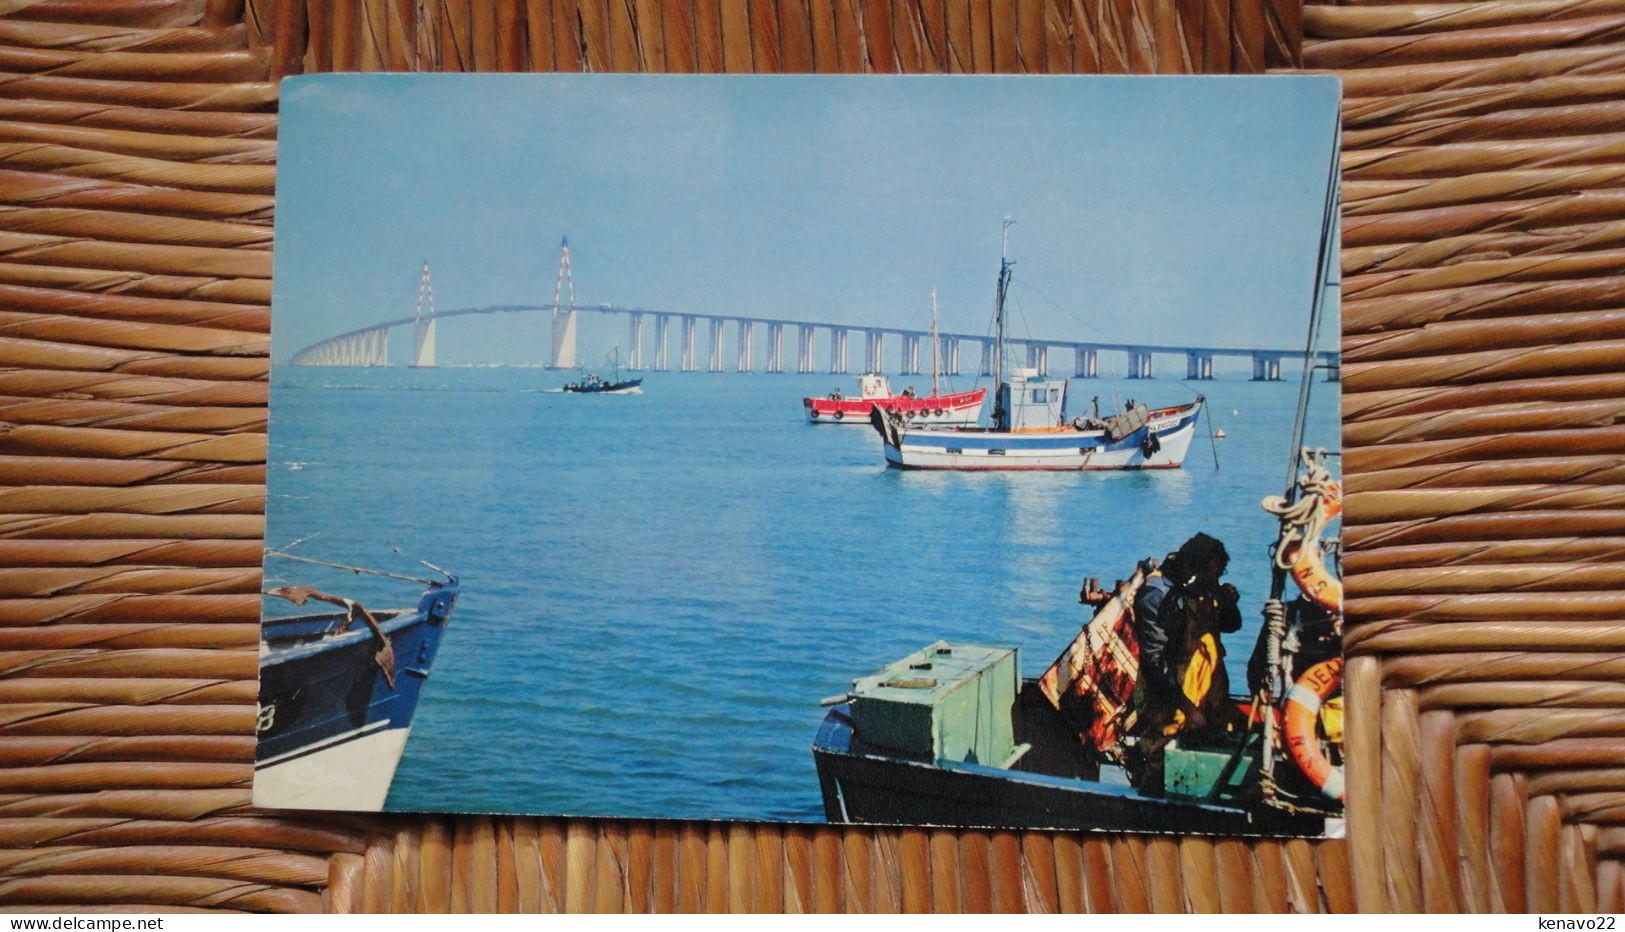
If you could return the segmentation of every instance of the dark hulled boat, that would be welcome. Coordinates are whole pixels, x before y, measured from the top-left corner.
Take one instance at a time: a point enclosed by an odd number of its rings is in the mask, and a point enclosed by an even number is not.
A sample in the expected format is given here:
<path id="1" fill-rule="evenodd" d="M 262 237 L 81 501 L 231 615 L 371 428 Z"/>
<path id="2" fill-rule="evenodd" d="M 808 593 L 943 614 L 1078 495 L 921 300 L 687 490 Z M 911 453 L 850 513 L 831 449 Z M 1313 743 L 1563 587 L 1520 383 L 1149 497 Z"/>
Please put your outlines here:
<path id="1" fill-rule="evenodd" d="M 1038 678 L 1015 683 L 1015 649 L 939 642 L 861 680 L 829 709 L 812 747 L 827 820 L 834 823 L 913 824 L 951 826 L 1193 832 L 1232 835 L 1320 835 L 1326 816 L 1314 811 L 1295 813 L 1261 804 L 1257 737 L 1218 746 L 1167 749 L 1167 790 L 1157 796 L 1132 787 L 1125 772 L 1081 744 L 1075 727 L 1051 705 Z"/>
<path id="2" fill-rule="evenodd" d="M 641 392 L 642 379 L 605 379 L 595 374 L 589 374 L 576 381 L 568 383 L 562 387 L 562 392 L 589 394 L 595 393 L 612 394 L 633 394 Z"/>
<path id="3" fill-rule="evenodd" d="M 1291 815 L 1234 797 L 1146 796 L 1129 785 L 1119 768 L 1091 766 L 1080 758 L 1025 754 L 1009 768 L 968 761 L 929 761 L 866 744 L 855 733 L 850 703 L 842 703 L 829 710 L 812 745 L 826 817 L 831 823 L 908 824 L 965 827 L 1082 829 L 1109 831 L 1172 831 L 1232 835 L 1320 835 L 1325 819 L 1317 815 Z M 1075 742 L 1075 738 L 1045 727 L 1039 721 L 1029 720 L 1015 732 L 1025 745 L 1056 748 Z M 1028 680 L 1020 704 L 1030 713 L 1039 711 L 1030 694 L 1037 682 Z"/>
<path id="4" fill-rule="evenodd" d="M 382 808 L 407 738 L 414 713 L 460 590 L 458 580 L 448 574 L 444 581 L 423 580 L 427 585 L 414 606 L 370 611 L 355 600 L 296 585 L 266 592 L 300 606 L 313 601 L 334 605 L 335 610 L 264 619 L 262 623 L 254 804 L 265 807 L 376 811 Z"/>
<path id="5" fill-rule="evenodd" d="M 618 347 L 616 347 L 612 364 L 612 376 L 606 378 L 595 373 L 585 373 L 578 380 L 565 384 L 560 391 L 567 393 L 590 394 L 641 394 L 642 378 L 622 379 L 618 361 Z"/>

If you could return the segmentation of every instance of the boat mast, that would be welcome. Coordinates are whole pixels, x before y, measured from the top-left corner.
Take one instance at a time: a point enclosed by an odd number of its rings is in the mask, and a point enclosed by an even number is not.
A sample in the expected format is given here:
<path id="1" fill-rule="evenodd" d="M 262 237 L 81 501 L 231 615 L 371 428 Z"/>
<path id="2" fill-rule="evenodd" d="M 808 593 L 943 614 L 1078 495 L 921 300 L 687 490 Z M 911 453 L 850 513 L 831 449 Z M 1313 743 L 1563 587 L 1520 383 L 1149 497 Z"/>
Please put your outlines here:
<path id="1" fill-rule="evenodd" d="M 938 351 L 940 346 L 938 332 L 937 305 L 937 290 L 933 288 L 931 292 L 932 306 L 931 340 L 932 346 L 931 358 L 932 362 L 932 396 L 936 397 L 940 395 L 938 386 L 939 380 Z"/>
<path id="2" fill-rule="evenodd" d="M 1333 126 L 1330 160 L 1310 309 L 1310 317 L 1294 421 L 1291 434 L 1288 467 L 1283 499 L 1290 506 L 1298 497 L 1298 472 L 1302 459 L 1302 447 L 1313 380 L 1314 364 L 1328 292 L 1340 288 L 1340 271 L 1335 260 L 1338 255 L 1338 226 L 1340 215 L 1340 148 L 1341 122 Z M 1279 622 L 1267 622 L 1265 641 L 1266 662 L 1270 672 L 1257 698 L 1263 709 L 1271 708 L 1276 697 L 1276 679 L 1282 669 L 1281 651 L 1286 632 L 1283 619 Z M 1276 797 L 1274 717 L 1265 713 L 1262 717 L 1262 752 L 1261 767 L 1265 797 L 1270 800 Z M 1272 573 L 1269 598 L 1279 602 L 1285 594 L 1288 574 L 1272 550 Z M 1290 685 L 1283 682 L 1279 686 L 1283 692 Z"/>
<path id="3" fill-rule="evenodd" d="M 995 322 L 995 349 L 993 361 L 993 381 L 995 388 L 995 401 L 993 419 L 995 430 L 1008 430 L 1008 415 L 1003 402 L 1002 364 L 1004 349 L 1004 305 L 1013 263 L 1007 258 L 1008 230 L 1016 222 L 1007 216 L 1002 223 L 1001 263 L 996 293 Z"/>

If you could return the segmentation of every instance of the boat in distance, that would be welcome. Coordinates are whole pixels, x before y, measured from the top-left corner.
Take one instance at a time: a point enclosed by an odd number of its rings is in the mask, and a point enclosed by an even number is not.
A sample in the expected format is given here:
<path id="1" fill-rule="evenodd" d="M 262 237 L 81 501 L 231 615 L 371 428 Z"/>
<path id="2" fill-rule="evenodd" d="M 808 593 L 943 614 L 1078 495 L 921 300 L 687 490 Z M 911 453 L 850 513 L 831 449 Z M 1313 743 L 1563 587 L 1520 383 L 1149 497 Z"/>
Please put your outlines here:
<path id="1" fill-rule="evenodd" d="M 283 586 L 264 593 L 303 606 L 312 601 L 335 605 L 335 610 L 263 619 L 260 646 L 260 684 L 253 800 L 256 807 L 381 811 L 407 740 L 414 713 L 460 590 L 458 578 L 447 573 L 445 580 L 417 580 L 427 585 L 413 606 L 371 611 L 352 598 L 324 593 L 307 586 Z"/>
<path id="2" fill-rule="evenodd" d="M 823 397 L 805 397 L 802 401 L 805 416 L 811 424 L 868 426 L 871 409 L 879 409 L 898 416 L 908 423 L 940 426 L 973 425 L 978 421 L 987 392 L 985 388 L 944 394 L 934 389 L 930 395 L 919 396 L 910 389 L 898 394 L 892 390 L 885 376 L 879 375 L 860 375 L 860 392 L 857 398 L 845 398 L 837 391 Z"/>
<path id="3" fill-rule="evenodd" d="M 558 390 L 565 393 L 592 394 L 641 394 L 642 378 L 621 380 L 615 379 L 605 379 L 595 374 L 589 374 L 576 381 L 568 383 Z"/>
<path id="4" fill-rule="evenodd" d="M 618 347 L 616 345 L 611 362 L 612 372 L 611 376 L 606 378 L 596 373 L 584 372 L 576 381 L 565 384 L 558 390 L 565 393 L 586 394 L 603 394 L 622 395 L 641 394 L 642 378 L 622 379 L 619 367 Z"/>
<path id="5" fill-rule="evenodd" d="M 1052 471 L 1174 469 L 1182 467 L 1204 400 L 1201 395 L 1186 404 L 1153 408 L 1130 400 L 1123 411 L 1102 417 L 1097 407 L 1091 416 L 1067 418 L 1067 380 L 1046 378 L 1036 369 L 1018 367 L 1002 378 L 1006 298 L 1014 264 L 1003 251 L 996 290 L 993 377 L 996 389 L 991 427 L 918 425 L 877 405 L 870 409 L 870 423 L 881 437 L 887 464 L 896 468 L 980 471 L 1009 470 L 1048 470 Z M 1006 244 L 1011 220 L 1004 223 Z"/>
<path id="6" fill-rule="evenodd" d="M 810 423 L 867 425 L 872 411 L 882 411 L 906 424 L 937 427 L 973 426 L 978 422 L 987 391 L 979 387 L 968 391 L 943 393 L 941 386 L 936 292 L 933 288 L 931 295 L 932 310 L 930 335 L 931 357 L 931 391 L 927 396 L 920 397 L 912 387 L 896 394 L 882 374 L 866 374 L 860 377 L 860 396 L 855 399 L 844 398 L 838 389 L 823 398 L 803 398 L 804 414 Z"/>

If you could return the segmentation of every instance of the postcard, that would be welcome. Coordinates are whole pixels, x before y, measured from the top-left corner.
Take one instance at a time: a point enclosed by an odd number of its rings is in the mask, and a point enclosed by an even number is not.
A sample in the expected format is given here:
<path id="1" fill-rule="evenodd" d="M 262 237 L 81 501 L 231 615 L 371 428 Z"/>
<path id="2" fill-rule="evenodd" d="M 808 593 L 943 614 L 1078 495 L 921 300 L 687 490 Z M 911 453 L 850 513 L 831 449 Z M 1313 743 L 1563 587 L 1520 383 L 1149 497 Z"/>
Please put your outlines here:
<path id="1" fill-rule="evenodd" d="M 518 75 L 321 75 L 290 79 L 282 90 L 256 805 L 277 808 L 1313 835 L 1339 824 L 1343 804 L 1342 613 L 1339 549 L 1338 82 L 1321 76 L 1237 78 Z"/>

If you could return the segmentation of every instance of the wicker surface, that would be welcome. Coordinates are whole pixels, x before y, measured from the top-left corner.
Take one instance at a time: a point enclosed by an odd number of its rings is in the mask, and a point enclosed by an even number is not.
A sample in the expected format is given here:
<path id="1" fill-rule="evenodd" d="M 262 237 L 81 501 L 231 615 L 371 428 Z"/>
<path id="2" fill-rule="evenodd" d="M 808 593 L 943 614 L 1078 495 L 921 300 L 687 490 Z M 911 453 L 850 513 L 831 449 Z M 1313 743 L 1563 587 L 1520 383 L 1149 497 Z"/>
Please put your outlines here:
<path id="1" fill-rule="evenodd" d="M 529 0 L 524 4 L 458 0 L 262 0 L 0 0 L 0 567 L 0 905 L 12 908 L 418 909 L 1109 910 L 1620 910 L 1625 889 L 1625 541 L 1625 2 L 1600 0 L 1305 6 L 1282 0 L 727 0 Z M 276 75 L 309 70 L 1033 71 L 1246 72 L 1293 66 L 1334 70 L 1345 78 L 1345 436 L 1348 509 L 1350 840 L 1331 842 L 471 818 L 290 819 L 249 808 L 263 473 Z"/>

